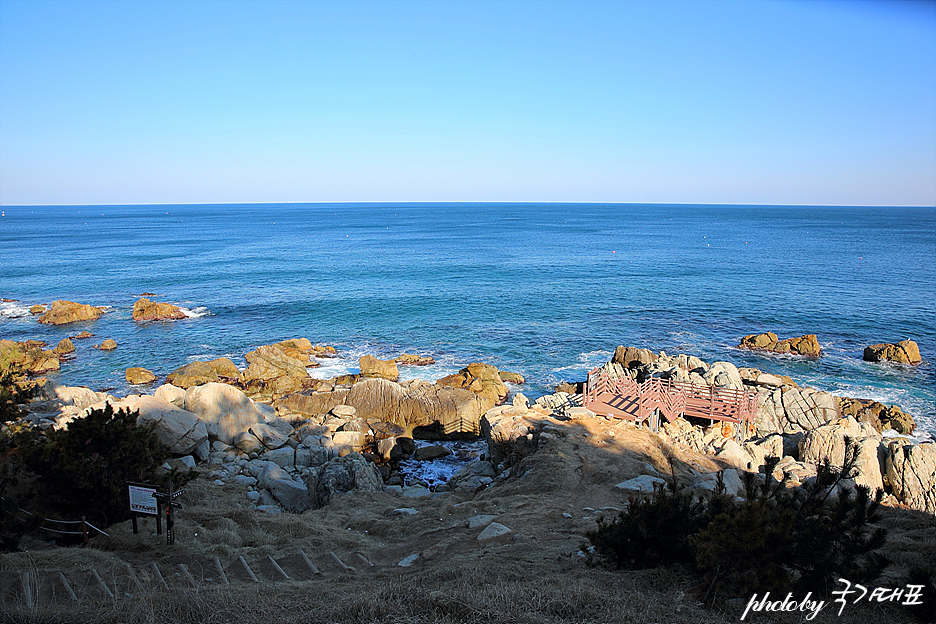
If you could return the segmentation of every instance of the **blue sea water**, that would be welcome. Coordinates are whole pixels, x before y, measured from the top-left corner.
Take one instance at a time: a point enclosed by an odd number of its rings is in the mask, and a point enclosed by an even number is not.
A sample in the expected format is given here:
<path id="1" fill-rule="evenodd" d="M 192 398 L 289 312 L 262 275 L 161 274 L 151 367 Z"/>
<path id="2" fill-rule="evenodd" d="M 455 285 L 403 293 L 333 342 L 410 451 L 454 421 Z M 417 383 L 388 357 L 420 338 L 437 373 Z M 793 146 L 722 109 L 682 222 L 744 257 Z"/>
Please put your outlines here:
<path id="1" fill-rule="evenodd" d="M 435 366 L 404 369 L 404 376 L 436 379 L 478 360 L 527 376 L 523 392 L 535 398 L 562 380 L 582 380 L 587 370 L 608 360 L 617 344 L 631 345 L 760 368 L 833 393 L 897 404 L 915 416 L 924 431 L 936 430 L 936 208 L 587 204 L 302 204 L 3 207 L 0 219 L 0 297 L 18 300 L 0 304 L 0 339 L 42 339 L 52 345 L 87 328 L 96 338 L 76 342 L 77 354 L 55 376 L 61 383 L 130 392 L 123 375 L 128 366 L 144 366 L 163 376 L 188 361 L 226 356 L 243 365 L 243 355 L 257 346 L 297 336 L 338 347 L 340 356 L 312 373 L 319 378 L 356 370 L 358 356 L 369 353 L 385 359 L 405 352 L 434 356 Z M 766 331 L 786 337 L 817 333 L 825 355 L 815 360 L 738 351 L 735 347 L 743 335 Z M 39 325 L 27 307 L 61 298 L 111 308 L 99 321 L 56 327 Z M 916 367 L 861 362 L 864 346 L 907 338 L 917 340 L 925 362 Z M 157 293 L 150 299 L 183 305 L 192 316 L 180 321 L 136 323 L 131 318 L 132 303 L 144 292 Z M 118 350 L 102 353 L 91 346 L 107 337 L 117 340 Z"/>

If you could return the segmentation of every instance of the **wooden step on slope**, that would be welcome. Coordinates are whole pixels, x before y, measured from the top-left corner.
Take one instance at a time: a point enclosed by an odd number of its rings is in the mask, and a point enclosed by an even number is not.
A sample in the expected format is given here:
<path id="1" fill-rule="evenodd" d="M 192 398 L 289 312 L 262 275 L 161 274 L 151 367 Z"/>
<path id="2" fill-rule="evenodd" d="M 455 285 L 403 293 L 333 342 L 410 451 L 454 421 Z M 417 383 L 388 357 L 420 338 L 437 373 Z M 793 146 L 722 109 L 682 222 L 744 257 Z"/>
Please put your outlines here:
<path id="1" fill-rule="evenodd" d="M 280 582 L 312 582 L 337 576 L 373 572 L 379 568 L 370 555 L 363 553 L 337 553 L 326 551 L 309 555 L 302 551 L 275 559 L 269 556 L 248 559 L 237 558 L 226 562 L 214 557 L 206 560 L 196 559 L 171 564 L 151 562 L 143 565 L 124 564 L 100 570 L 93 568 L 65 570 L 0 570 L 0 610 L 11 607 L 32 609 L 53 605 L 79 605 L 83 603 L 124 600 L 141 592 L 189 590 L 240 584 L 260 584 Z"/>

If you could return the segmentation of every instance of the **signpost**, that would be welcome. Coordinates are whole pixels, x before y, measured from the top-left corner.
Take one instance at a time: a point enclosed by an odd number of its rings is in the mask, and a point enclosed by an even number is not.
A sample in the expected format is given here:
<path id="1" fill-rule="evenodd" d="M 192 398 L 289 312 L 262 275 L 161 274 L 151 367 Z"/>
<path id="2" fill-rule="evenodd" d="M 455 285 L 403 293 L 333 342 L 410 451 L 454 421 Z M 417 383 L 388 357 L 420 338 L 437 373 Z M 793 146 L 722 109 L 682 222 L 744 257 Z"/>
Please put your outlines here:
<path id="1" fill-rule="evenodd" d="M 140 514 L 156 516 L 157 535 L 161 535 L 161 518 L 164 509 L 166 518 L 167 545 L 172 545 L 174 541 L 173 523 L 174 525 L 173 510 L 184 507 L 181 503 L 175 502 L 178 497 L 186 491 L 183 489 L 175 490 L 172 482 L 169 483 L 168 492 L 158 492 L 158 486 L 153 485 L 127 482 L 130 508 L 133 513 L 133 533 L 138 534 L 137 516 Z"/>
<path id="2" fill-rule="evenodd" d="M 154 495 L 158 503 L 158 507 L 164 508 L 166 516 L 166 525 L 167 545 L 172 545 L 174 542 L 174 533 L 173 528 L 174 522 L 173 515 L 173 509 L 178 509 L 184 506 L 180 503 L 175 502 L 175 499 L 185 492 L 184 488 L 175 491 L 172 481 L 169 482 L 168 492 L 156 492 Z"/>
<path id="3" fill-rule="evenodd" d="M 157 528 L 157 534 L 161 534 L 161 523 L 157 499 L 154 497 L 158 489 L 156 485 L 127 482 L 129 498 L 130 509 L 133 514 L 132 519 L 132 525 L 134 534 L 138 534 L 138 515 L 142 514 L 156 516 Z"/>

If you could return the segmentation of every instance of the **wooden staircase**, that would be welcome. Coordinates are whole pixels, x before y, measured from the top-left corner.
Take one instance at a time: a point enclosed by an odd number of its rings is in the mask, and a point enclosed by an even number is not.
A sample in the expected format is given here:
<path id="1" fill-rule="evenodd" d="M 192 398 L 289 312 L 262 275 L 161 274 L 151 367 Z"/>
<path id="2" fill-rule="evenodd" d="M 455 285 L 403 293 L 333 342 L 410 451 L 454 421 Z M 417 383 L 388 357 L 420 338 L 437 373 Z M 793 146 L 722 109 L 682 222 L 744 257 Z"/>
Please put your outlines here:
<path id="1" fill-rule="evenodd" d="M 639 383 L 628 377 L 613 379 L 605 369 L 597 368 L 589 373 L 583 398 L 583 405 L 594 413 L 613 418 L 628 420 L 639 426 L 647 425 L 654 431 L 658 430 L 661 416 L 670 422 L 679 417 L 691 417 L 735 424 L 739 434 L 747 434 L 755 421 L 757 409 L 756 394 L 742 390 L 709 386 L 703 386 L 655 378 Z"/>

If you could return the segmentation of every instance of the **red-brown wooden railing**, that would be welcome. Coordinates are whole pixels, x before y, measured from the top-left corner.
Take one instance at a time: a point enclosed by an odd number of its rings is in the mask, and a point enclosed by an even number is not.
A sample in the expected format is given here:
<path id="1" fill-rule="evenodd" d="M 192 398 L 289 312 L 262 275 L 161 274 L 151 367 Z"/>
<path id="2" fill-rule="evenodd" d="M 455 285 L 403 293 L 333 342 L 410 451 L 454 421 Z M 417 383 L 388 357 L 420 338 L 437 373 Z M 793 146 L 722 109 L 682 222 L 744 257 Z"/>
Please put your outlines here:
<path id="1" fill-rule="evenodd" d="M 589 372 L 583 398 L 583 405 L 595 413 L 635 421 L 639 426 L 648 421 L 652 429 L 657 430 L 656 412 L 671 421 L 682 415 L 728 422 L 741 425 L 739 433 L 746 436 L 756 417 L 757 409 L 756 394 L 748 391 L 712 386 L 702 386 L 652 377 L 640 384 L 627 376 L 612 380 L 607 371 L 597 368 Z"/>

